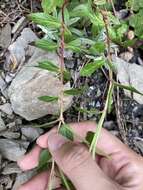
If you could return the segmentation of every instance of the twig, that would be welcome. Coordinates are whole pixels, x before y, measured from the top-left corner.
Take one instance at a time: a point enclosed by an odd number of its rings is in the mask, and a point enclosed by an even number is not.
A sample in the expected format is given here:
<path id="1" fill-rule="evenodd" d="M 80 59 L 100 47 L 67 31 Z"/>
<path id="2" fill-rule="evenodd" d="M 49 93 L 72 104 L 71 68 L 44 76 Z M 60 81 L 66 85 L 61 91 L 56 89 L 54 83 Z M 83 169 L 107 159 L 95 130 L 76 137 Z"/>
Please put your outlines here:
<path id="1" fill-rule="evenodd" d="M 48 189 L 48 190 L 52 190 L 53 188 L 52 189 L 53 185 L 52 183 L 53 179 L 52 181 L 54 174 L 55 166 L 55 162 L 52 158 L 52 166 L 49 178 Z"/>
<path id="2" fill-rule="evenodd" d="M 59 54 L 60 58 L 60 72 L 61 86 L 60 99 L 59 97 L 60 101 L 60 118 L 59 118 L 62 124 L 63 122 L 64 124 L 64 119 L 63 115 L 64 109 L 64 56 L 65 44 L 65 40 L 64 36 L 65 32 L 65 26 L 64 11 L 66 6 L 68 2 L 68 0 L 65 0 L 64 2 L 61 11 L 62 9 L 62 16 L 61 31 L 61 35 L 60 50 Z"/>
<path id="3" fill-rule="evenodd" d="M 71 190 L 71 189 L 67 180 L 63 172 L 59 169 L 59 172 L 63 181 L 64 184 L 67 190 Z"/>

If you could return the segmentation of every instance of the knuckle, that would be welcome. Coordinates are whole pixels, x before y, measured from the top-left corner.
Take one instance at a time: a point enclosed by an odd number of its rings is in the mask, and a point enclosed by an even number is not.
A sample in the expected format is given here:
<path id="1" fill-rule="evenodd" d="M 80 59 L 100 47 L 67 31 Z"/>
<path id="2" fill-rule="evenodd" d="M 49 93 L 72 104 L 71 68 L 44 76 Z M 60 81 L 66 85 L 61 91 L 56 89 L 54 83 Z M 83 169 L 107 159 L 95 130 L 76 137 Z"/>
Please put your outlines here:
<path id="1" fill-rule="evenodd" d="M 67 172 L 73 170 L 77 169 L 77 168 L 82 166 L 86 164 L 88 161 L 90 157 L 89 153 L 85 146 L 83 145 L 75 145 L 77 146 L 73 146 L 64 156 L 62 160 Z"/>

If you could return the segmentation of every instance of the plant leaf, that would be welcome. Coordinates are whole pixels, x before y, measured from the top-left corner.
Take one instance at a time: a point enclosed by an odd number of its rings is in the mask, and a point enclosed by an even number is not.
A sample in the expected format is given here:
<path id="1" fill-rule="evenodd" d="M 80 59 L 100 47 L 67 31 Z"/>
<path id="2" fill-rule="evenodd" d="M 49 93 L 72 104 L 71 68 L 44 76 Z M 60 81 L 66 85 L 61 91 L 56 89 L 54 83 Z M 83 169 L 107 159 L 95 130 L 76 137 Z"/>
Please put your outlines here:
<path id="1" fill-rule="evenodd" d="M 65 83 L 66 81 L 70 81 L 71 79 L 71 74 L 68 70 L 64 70 L 63 77 L 64 75 L 64 79 Z"/>
<path id="2" fill-rule="evenodd" d="M 47 70 L 49 71 L 58 73 L 59 71 L 59 67 L 58 67 L 53 63 L 49 61 L 41 61 L 43 62 L 39 62 L 38 65 L 39 66 L 35 66 L 40 68 L 42 69 Z"/>
<path id="3" fill-rule="evenodd" d="M 130 84 L 129 86 L 120 84 L 121 83 L 114 82 L 114 85 L 119 87 L 120 88 L 130 91 L 134 93 L 135 93 L 139 94 L 143 96 L 143 93 L 140 92 L 132 86 Z"/>
<path id="4" fill-rule="evenodd" d="M 60 134 L 65 137 L 71 141 L 75 140 L 74 139 L 74 134 L 72 130 L 68 124 L 64 124 L 60 127 L 59 132 Z"/>
<path id="5" fill-rule="evenodd" d="M 84 87 L 82 88 L 73 88 L 69 90 L 64 91 L 64 94 L 69 95 L 80 95 L 84 92 L 85 88 Z"/>
<path id="6" fill-rule="evenodd" d="M 34 43 L 35 46 L 44 50 L 48 51 L 52 51 L 56 50 L 58 46 L 55 42 L 44 39 L 39 39 L 41 40 L 36 40 Z"/>
<path id="7" fill-rule="evenodd" d="M 51 159 L 51 155 L 49 151 L 46 149 L 42 151 L 40 155 L 39 161 L 38 168 L 37 168 L 39 172 L 43 171 L 43 170 L 47 169 L 48 165 L 48 161 Z"/>
<path id="8" fill-rule="evenodd" d="M 102 59 L 103 60 L 97 60 L 94 62 L 88 63 L 81 69 L 80 74 L 82 76 L 90 77 L 96 70 L 102 67 L 105 63 L 106 62 Z"/>
<path id="9" fill-rule="evenodd" d="M 46 102 L 53 102 L 58 101 L 58 97 L 50 96 L 42 96 L 37 98 L 40 100 Z"/>
<path id="10" fill-rule="evenodd" d="M 54 29 L 58 29 L 62 26 L 61 25 L 60 21 L 56 18 L 52 16 L 45 13 L 32 13 L 28 15 L 28 18 L 31 20 L 35 23 L 49 28 Z"/>

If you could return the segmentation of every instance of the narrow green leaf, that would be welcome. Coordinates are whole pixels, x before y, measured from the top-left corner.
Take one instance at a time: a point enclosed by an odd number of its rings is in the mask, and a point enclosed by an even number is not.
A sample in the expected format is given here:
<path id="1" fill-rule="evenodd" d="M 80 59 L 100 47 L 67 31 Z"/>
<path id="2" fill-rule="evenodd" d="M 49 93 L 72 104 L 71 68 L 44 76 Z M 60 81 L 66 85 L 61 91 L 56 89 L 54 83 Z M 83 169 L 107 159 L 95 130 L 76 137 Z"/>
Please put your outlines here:
<path id="1" fill-rule="evenodd" d="M 68 26 L 70 26 L 74 24 L 80 20 L 80 17 L 73 17 L 75 18 L 71 18 L 68 22 Z"/>
<path id="2" fill-rule="evenodd" d="M 73 9 L 71 13 L 71 16 L 76 17 L 74 16 L 84 17 L 88 17 L 88 16 L 90 12 L 88 4 L 87 3 L 85 4 L 80 4 L 77 6 L 75 6 L 77 7 Z"/>
<path id="3" fill-rule="evenodd" d="M 132 86 L 128 85 L 130 86 L 123 85 L 119 83 L 115 82 L 114 81 L 114 85 L 119 87 L 120 88 L 130 91 L 134 93 L 135 93 L 139 94 L 143 96 L 143 93 L 140 92 Z"/>
<path id="4" fill-rule="evenodd" d="M 88 63 L 81 69 L 80 74 L 82 76 L 90 77 L 96 70 L 102 67 L 105 63 L 105 61 L 103 60 L 97 60 L 94 62 Z"/>
<path id="5" fill-rule="evenodd" d="M 72 141 L 74 140 L 74 134 L 72 130 L 68 124 L 65 124 L 61 126 L 59 130 L 59 133 L 66 138 Z"/>
<path id="6" fill-rule="evenodd" d="M 69 71 L 65 70 L 63 74 L 65 83 L 66 81 L 70 81 L 71 79 L 71 73 Z"/>
<path id="7" fill-rule="evenodd" d="M 95 133 L 91 132 L 88 132 L 86 137 L 86 141 L 90 144 L 89 145 L 91 144 L 94 137 Z"/>
<path id="8" fill-rule="evenodd" d="M 69 42 L 70 43 L 66 44 L 65 48 L 68 49 L 72 50 L 74 52 L 80 53 L 81 51 L 85 51 L 87 49 L 87 45 L 91 45 L 90 46 L 94 44 L 95 42 L 94 41 L 87 38 L 78 38 L 74 40 Z"/>
<path id="9" fill-rule="evenodd" d="M 40 100 L 46 102 L 53 102 L 58 101 L 58 97 L 50 96 L 42 96 L 38 98 Z"/>
<path id="10" fill-rule="evenodd" d="M 99 53 L 103 53 L 105 50 L 106 46 L 104 42 L 97 42 L 88 50 L 92 53 L 95 54 Z"/>
<path id="11" fill-rule="evenodd" d="M 80 95 L 84 92 L 85 88 L 84 87 L 82 88 L 75 88 L 68 90 L 64 91 L 64 94 L 69 95 Z"/>
<path id="12" fill-rule="evenodd" d="M 49 160 L 50 162 L 51 156 L 50 152 L 46 149 L 42 151 L 40 155 L 38 167 L 38 169 L 37 167 L 38 171 L 42 171 L 46 169 L 47 169 L 48 165 Z"/>
<path id="13" fill-rule="evenodd" d="M 54 42 L 44 39 L 41 39 L 34 42 L 34 44 L 35 46 L 44 50 L 49 51 L 53 51 L 57 49 L 58 45 Z"/>
<path id="14" fill-rule="evenodd" d="M 52 29 L 58 29 L 62 26 L 61 25 L 60 21 L 56 18 L 52 16 L 45 13 L 32 13 L 28 15 L 28 18 L 37 24 L 47 27 L 51 28 Z"/>
<path id="15" fill-rule="evenodd" d="M 59 67 L 58 67 L 53 63 L 49 61 L 41 61 L 43 62 L 39 62 L 38 65 L 39 66 L 35 66 L 40 68 L 42 69 L 47 70 L 49 71 L 58 73 L 59 71 Z"/>

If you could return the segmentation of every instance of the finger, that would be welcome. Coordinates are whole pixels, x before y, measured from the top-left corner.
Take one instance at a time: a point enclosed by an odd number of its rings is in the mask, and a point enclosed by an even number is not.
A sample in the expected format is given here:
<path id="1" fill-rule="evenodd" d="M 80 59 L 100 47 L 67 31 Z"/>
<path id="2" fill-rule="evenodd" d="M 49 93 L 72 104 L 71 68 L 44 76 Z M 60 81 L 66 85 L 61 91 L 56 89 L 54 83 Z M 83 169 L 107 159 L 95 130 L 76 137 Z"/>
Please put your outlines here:
<path id="1" fill-rule="evenodd" d="M 79 135 L 80 137 L 85 138 L 87 134 L 88 131 L 95 131 L 96 127 L 96 124 L 92 122 L 92 124 L 91 126 L 91 122 L 85 122 L 81 123 L 76 123 L 70 124 L 70 127 L 73 129 L 74 133 Z M 42 148 L 48 148 L 48 143 L 47 145 L 49 133 L 57 131 L 57 129 L 55 128 L 53 129 L 51 130 L 53 131 L 48 132 L 43 135 L 42 135 L 38 138 L 36 142 L 37 142 L 38 145 Z M 79 141 L 82 139 L 76 138 L 75 141 Z"/>
<path id="2" fill-rule="evenodd" d="M 93 187 L 96 187 L 96 189 L 101 189 L 106 187 L 107 190 L 113 188 L 111 183 L 110 181 L 101 170 L 94 160 L 92 158 L 89 152 L 85 146 L 79 143 L 73 143 L 68 141 L 63 137 L 57 133 L 53 133 L 49 135 L 48 140 L 48 146 L 51 153 L 54 159 L 58 165 L 73 183 L 76 189 L 80 190 L 84 190 L 93 189 Z"/>
<path id="3" fill-rule="evenodd" d="M 18 162 L 17 162 L 19 166 L 23 171 L 30 170 L 36 167 L 37 167 L 37 166 L 39 162 L 39 158 L 41 150 L 41 147 L 37 146 L 39 145 L 36 145 L 31 152 L 30 152 L 18 160 Z"/>
<path id="4" fill-rule="evenodd" d="M 97 146 L 103 151 L 107 154 L 110 155 L 116 152 L 120 152 L 120 151 L 124 153 L 134 154 L 134 152 L 132 151 L 117 138 L 105 129 L 102 129 L 100 137 L 98 141 L 98 142 Z M 77 134 L 84 139 L 89 131 L 94 132 L 96 131 L 96 124 L 93 122 L 82 122 L 80 123 L 74 123 L 70 124 L 70 127 L 75 131 L 73 132 Z M 48 143 L 47 145 L 48 140 L 49 132 L 48 132 L 37 139 L 37 143 L 40 147 L 44 148 L 48 148 Z M 78 137 L 75 141 L 79 141 Z M 55 132 L 55 129 L 54 130 Z"/>
<path id="5" fill-rule="evenodd" d="M 34 177 L 29 181 L 21 186 L 18 190 L 46 190 L 46 189 L 48 182 L 49 177 L 49 173 L 47 171 L 45 172 L 44 172 Z"/>

